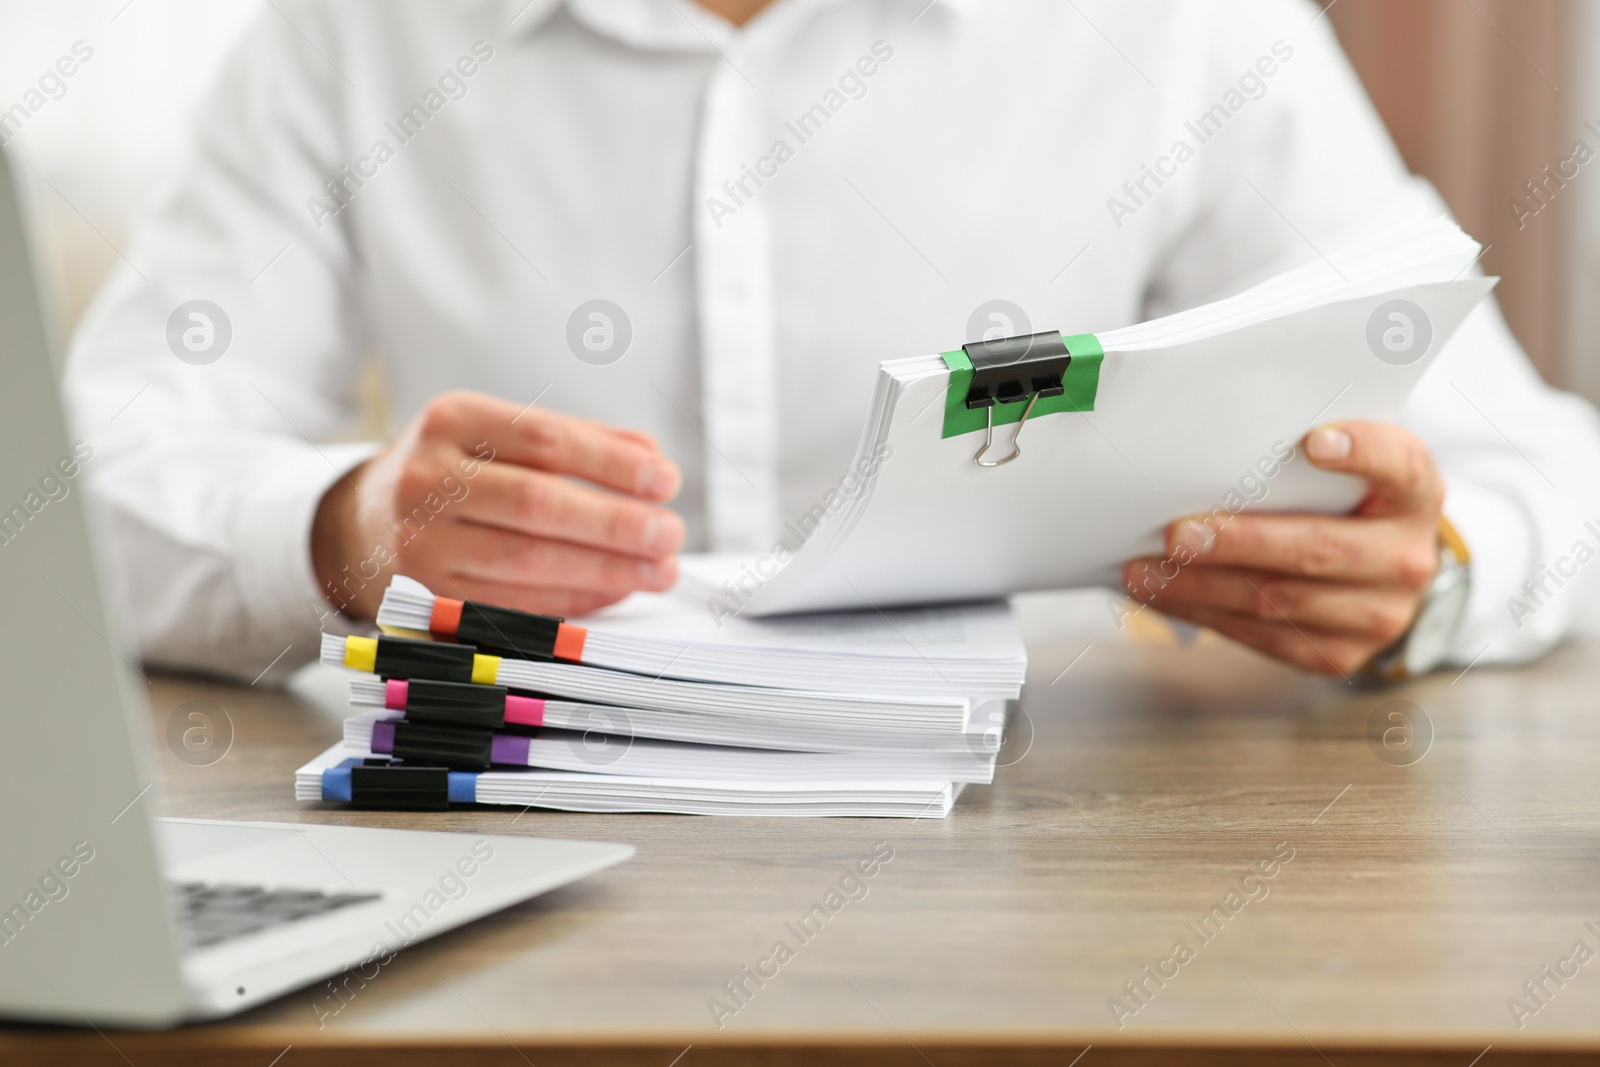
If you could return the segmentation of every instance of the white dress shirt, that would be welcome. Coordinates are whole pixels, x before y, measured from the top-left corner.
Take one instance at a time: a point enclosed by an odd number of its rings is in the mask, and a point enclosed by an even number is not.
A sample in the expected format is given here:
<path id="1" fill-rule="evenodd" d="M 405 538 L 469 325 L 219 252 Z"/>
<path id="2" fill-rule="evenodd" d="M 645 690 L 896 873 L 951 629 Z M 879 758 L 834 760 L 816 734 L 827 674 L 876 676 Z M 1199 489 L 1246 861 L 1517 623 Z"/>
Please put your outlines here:
<path id="1" fill-rule="evenodd" d="M 84 435 L 97 450 L 89 475 L 110 510 L 146 657 L 252 677 L 277 655 L 277 672 L 313 658 L 324 604 L 309 561 L 309 529 L 322 492 L 378 446 L 349 442 L 362 366 L 379 360 L 397 427 L 442 390 L 466 388 L 649 430 L 683 468 L 690 549 L 760 550 L 841 473 L 853 454 L 878 361 L 959 346 L 979 306 L 1000 298 L 1024 310 L 1031 328 L 1077 333 L 1112 328 L 1218 297 L 1344 243 L 1395 200 L 1433 195 L 1407 173 L 1317 8 L 1300 0 L 988 0 L 779 0 L 739 31 L 685 0 L 461 0 L 435 4 L 276 2 L 246 35 L 198 122 L 194 156 L 152 210 L 76 338 L 67 376 Z M 1539 654 L 1566 630 L 1595 577 L 1582 569 L 1517 621 L 1507 603 L 1589 533 L 1582 522 L 1600 517 L 1600 431 L 1590 407 L 1542 385 L 1491 305 L 1483 307 L 1440 356 L 1407 405 L 1402 421 L 1427 441 L 1448 481 L 1447 511 L 1475 551 L 1473 598 L 1454 655 L 1507 661 Z M 183 332 L 205 324 L 175 311 L 197 299 L 223 309 L 232 339 L 214 362 L 178 359 Z M 580 343 L 586 329 L 592 345 L 632 333 L 622 357 L 608 363 Z M 597 298 L 623 309 L 625 323 L 574 312 Z"/>

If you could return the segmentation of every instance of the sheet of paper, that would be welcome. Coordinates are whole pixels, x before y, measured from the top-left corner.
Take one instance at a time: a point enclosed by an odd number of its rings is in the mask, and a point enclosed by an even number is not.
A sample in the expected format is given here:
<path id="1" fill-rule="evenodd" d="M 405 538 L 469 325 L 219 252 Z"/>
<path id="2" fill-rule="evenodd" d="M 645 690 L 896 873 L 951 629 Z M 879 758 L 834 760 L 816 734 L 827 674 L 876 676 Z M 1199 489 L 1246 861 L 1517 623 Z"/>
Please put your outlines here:
<path id="1" fill-rule="evenodd" d="M 1119 584 L 1122 565 L 1130 557 L 1159 554 L 1164 526 L 1190 513 L 1226 516 L 1243 508 L 1338 513 L 1353 507 L 1365 489 L 1358 479 L 1315 470 L 1293 447 L 1314 426 L 1345 417 L 1392 421 L 1412 386 L 1467 314 L 1492 289 L 1493 279 L 1465 278 L 1328 304 L 1211 338 L 1154 351 L 1107 351 L 1094 412 L 1054 414 L 1026 424 L 1020 459 L 1001 467 L 982 469 L 972 461 L 983 434 L 941 438 L 938 411 L 949 374 L 930 374 L 903 386 L 894 402 L 886 440 L 892 451 L 854 512 L 844 512 L 740 607 L 746 615 L 849 609 L 882 609 L 914 603 L 993 598 L 1018 591 Z M 1385 362 L 1367 344 L 1368 325 L 1381 303 L 1406 299 L 1425 309 L 1434 337 L 1426 355 L 1408 364 Z M 997 432 L 997 446 L 1009 447 L 1010 427 Z"/>

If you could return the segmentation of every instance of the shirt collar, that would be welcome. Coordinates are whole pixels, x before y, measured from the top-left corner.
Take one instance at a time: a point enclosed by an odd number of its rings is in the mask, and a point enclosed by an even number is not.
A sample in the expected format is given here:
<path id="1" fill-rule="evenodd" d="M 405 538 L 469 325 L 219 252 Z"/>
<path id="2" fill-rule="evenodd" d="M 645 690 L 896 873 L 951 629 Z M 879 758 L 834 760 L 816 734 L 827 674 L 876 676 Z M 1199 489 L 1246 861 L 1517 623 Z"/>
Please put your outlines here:
<path id="1" fill-rule="evenodd" d="M 559 8 L 566 6 L 580 23 L 594 31 L 639 48 L 713 51 L 735 38 L 739 32 L 691 0 L 504 0 L 510 36 L 529 35 L 544 25 Z M 963 17 L 975 14 L 983 0 L 873 0 L 907 8 L 918 22 L 942 13 Z M 870 0 L 776 0 L 785 7 L 820 8 L 847 2 L 866 2 Z"/>

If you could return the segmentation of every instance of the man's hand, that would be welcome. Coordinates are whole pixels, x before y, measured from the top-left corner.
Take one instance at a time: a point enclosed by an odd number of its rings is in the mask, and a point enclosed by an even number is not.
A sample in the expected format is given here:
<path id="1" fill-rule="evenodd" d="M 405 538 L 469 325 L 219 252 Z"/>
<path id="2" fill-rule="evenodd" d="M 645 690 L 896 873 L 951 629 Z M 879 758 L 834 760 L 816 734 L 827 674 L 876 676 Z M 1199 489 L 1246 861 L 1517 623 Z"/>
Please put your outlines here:
<path id="1" fill-rule="evenodd" d="M 1224 520 L 1203 516 L 1177 521 L 1167 530 L 1167 560 L 1131 560 L 1123 577 L 1132 596 L 1166 613 L 1198 623 L 1310 671 L 1349 677 L 1409 628 L 1438 566 L 1438 528 L 1445 488 L 1422 441 L 1399 427 L 1379 423 L 1348 422 L 1319 428 L 1304 439 L 1304 452 L 1318 468 L 1361 476 L 1369 483 L 1369 493 L 1351 517 L 1241 512 Z"/>
<path id="2" fill-rule="evenodd" d="M 480 600 L 543 614 L 579 614 L 615 602 L 635 590 L 665 590 L 677 579 L 675 555 L 686 533 L 682 519 L 655 503 L 672 499 L 682 483 L 679 471 L 649 436 L 473 393 L 457 392 L 437 396 L 385 450 L 333 486 L 320 503 L 313 527 L 313 563 L 325 594 L 333 604 L 356 618 L 373 618 L 390 575 L 404 572 L 443 596 Z"/>

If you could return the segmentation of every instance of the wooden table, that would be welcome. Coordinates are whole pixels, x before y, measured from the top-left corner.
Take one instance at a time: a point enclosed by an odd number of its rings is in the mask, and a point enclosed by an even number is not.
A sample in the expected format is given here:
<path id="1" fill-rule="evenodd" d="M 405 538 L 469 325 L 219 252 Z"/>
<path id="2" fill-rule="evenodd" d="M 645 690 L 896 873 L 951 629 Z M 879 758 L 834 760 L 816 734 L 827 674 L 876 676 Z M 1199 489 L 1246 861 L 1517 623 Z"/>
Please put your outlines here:
<path id="1" fill-rule="evenodd" d="M 738 819 L 464 811 L 419 815 L 353 812 L 292 801 L 291 770 L 337 737 L 336 719 L 291 695 L 162 678 L 152 688 L 157 727 L 185 700 L 208 699 L 226 709 L 237 734 L 226 758 L 197 768 L 163 755 L 169 812 L 198 816 L 412 827 L 627 841 L 639 848 L 633 862 L 404 952 L 331 1016 L 325 988 L 295 993 L 233 1021 L 158 1035 L 0 1030 L 0 1057 L 9 1062 L 81 1064 L 624 1064 L 663 1067 L 742 1063 L 999 1064 L 1427 1064 L 1600 1063 L 1600 959 L 1534 1001 L 1522 987 L 1584 943 L 1600 952 L 1600 661 L 1592 647 L 1569 647 L 1532 669 L 1445 674 L 1396 691 L 1303 678 L 1217 641 L 1170 647 L 1101 647 L 1068 640 L 1034 649 L 1030 684 L 996 784 L 969 788 L 944 821 Z M 875 847 L 894 850 L 865 888 L 806 943 L 787 929 Z M 723 989 L 781 940 L 795 953 L 718 1028 L 709 999 L 737 1005 Z M 1526 1004 L 1519 1030 L 1507 1000 Z"/>

